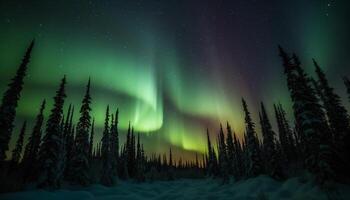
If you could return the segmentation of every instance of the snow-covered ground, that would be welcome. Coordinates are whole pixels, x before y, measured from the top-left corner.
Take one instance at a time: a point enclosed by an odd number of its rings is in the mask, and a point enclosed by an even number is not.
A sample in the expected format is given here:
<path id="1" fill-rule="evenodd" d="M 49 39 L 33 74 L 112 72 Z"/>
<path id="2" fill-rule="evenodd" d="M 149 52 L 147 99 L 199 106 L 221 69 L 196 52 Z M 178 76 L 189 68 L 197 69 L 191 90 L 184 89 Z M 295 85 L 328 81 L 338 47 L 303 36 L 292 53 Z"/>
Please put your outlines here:
<path id="1" fill-rule="evenodd" d="M 256 178 L 243 181 L 235 182 L 225 185 L 221 185 L 219 180 L 203 179 L 194 180 L 158 181 L 151 183 L 142 183 L 120 182 L 114 187 L 109 188 L 99 185 L 95 185 L 84 188 L 77 188 L 63 189 L 55 191 L 36 190 L 4 194 L 0 194 L 0 200 L 89 200 L 93 199 L 102 200 L 115 200 L 128 199 L 132 200 L 145 199 L 157 199 L 161 200 L 170 199 L 190 199 L 199 200 L 206 199 L 210 200 L 229 199 L 262 199 L 276 200 L 285 199 L 295 199 L 318 200 L 327 199 L 327 195 L 321 191 L 311 183 L 301 183 L 299 178 L 293 178 L 283 183 L 275 181 L 268 177 L 264 176 L 260 176 Z M 337 199 L 350 199 L 350 186 L 339 186 L 337 194 L 330 194 Z"/>

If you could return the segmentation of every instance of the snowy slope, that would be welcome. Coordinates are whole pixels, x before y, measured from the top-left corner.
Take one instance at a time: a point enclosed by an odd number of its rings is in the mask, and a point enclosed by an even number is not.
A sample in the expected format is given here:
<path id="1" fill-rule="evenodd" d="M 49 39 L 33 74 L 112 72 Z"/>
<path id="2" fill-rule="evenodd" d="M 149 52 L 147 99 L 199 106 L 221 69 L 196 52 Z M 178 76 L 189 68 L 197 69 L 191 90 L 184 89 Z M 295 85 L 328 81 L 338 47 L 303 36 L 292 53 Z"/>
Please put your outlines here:
<path id="1" fill-rule="evenodd" d="M 197 200 L 204 199 L 212 199 L 216 200 L 223 199 L 269 199 L 273 200 L 288 199 L 305 199 L 309 200 L 316 199 L 318 200 L 327 199 L 327 196 L 310 183 L 300 183 L 298 178 L 294 178 L 282 183 L 275 181 L 268 177 L 264 176 L 259 176 L 258 178 L 250 179 L 226 185 L 221 185 L 219 181 L 209 179 L 195 180 L 160 181 L 149 183 L 141 183 L 141 184 L 125 182 L 120 182 L 117 186 L 110 188 L 104 187 L 100 185 L 94 185 L 90 187 L 82 188 L 72 188 L 53 192 L 40 190 L 4 194 L 0 195 L 0 200 L 37 200 L 41 199 L 50 200 L 88 200 L 93 199 L 102 200 L 131 199 L 129 200 L 148 199 L 157 199 L 161 200 L 168 199 L 193 199 Z M 350 186 L 339 186 L 337 197 L 341 197 L 341 199 L 350 199 Z"/>

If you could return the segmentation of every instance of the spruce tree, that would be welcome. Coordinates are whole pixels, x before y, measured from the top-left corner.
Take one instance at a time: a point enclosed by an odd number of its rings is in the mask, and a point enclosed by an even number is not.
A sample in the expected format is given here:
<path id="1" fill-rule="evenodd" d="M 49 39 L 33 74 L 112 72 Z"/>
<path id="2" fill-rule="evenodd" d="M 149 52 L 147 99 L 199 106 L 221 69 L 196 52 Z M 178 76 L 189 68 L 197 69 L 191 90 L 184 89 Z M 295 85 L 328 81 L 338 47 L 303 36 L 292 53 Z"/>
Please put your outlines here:
<path id="1" fill-rule="evenodd" d="M 207 145 L 208 155 L 207 168 L 207 172 L 209 176 L 212 176 L 216 174 L 216 162 L 215 153 L 212 146 L 209 135 L 209 131 L 207 128 Z"/>
<path id="2" fill-rule="evenodd" d="M 346 87 L 349 100 L 350 102 L 350 80 L 346 77 L 343 78 L 344 82 L 344 83 Z"/>
<path id="3" fill-rule="evenodd" d="M 39 187 L 43 187 L 56 188 L 60 187 L 60 183 L 62 176 L 61 171 L 62 163 L 62 159 L 61 152 L 63 144 L 63 139 L 61 135 L 60 124 L 62 117 L 63 112 L 64 100 L 66 96 L 65 91 L 66 78 L 65 75 L 61 82 L 58 90 L 54 99 L 54 105 L 49 116 L 46 127 L 46 133 L 41 144 L 39 152 L 40 172 L 39 183 Z"/>
<path id="4" fill-rule="evenodd" d="M 296 152 L 292 131 L 286 118 L 286 114 L 281 104 L 277 104 L 279 105 L 274 105 L 275 115 L 277 123 L 278 128 L 279 138 L 281 145 L 281 149 L 283 154 L 285 158 L 284 160 L 286 164 L 291 162 L 291 161 L 295 160 L 296 156 L 295 154 Z"/>
<path id="5" fill-rule="evenodd" d="M 227 160 L 229 168 L 229 174 L 233 175 L 237 175 L 236 171 L 236 167 L 237 163 L 235 161 L 236 152 L 233 139 L 231 126 L 230 126 L 228 122 L 227 123 L 227 137 L 226 141 L 227 149 Z"/>
<path id="6" fill-rule="evenodd" d="M 222 126 L 220 123 L 220 130 L 218 138 L 218 151 L 219 163 L 220 175 L 224 184 L 228 183 L 229 179 L 229 166 L 227 156 L 227 150 L 225 142 L 225 138 Z"/>
<path id="7" fill-rule="evenodd" d="M 169 161 L 167 173 L 167 179 L 170 180 L 174 180 L 174 173 L 173 158 L 171 149 L 170 147 L 169 154 Z"/>
<path id="8" fill-rule="evenodd" d="M 272 127 L 269 120 L 263 103 L 261 101 L 261 108 L 260 121 L 263 138 L 263 148 L 265 160 L 265 169 L 269 176 L 276 179 L 281 179 L 282 177 L 282 169 L 281 165 L 276 148 L 275 139 L 275 133 L 272 129 Z"/>
<path id="9" fill-rule="evenodd" d="M 40 110 L 36 118 L 36 121 L 31 135 L 28 140 L 28 142 L 25 148 L 25 152 L 24 153 L 22 163 L 23 161 L 24 174 L 24 178 L 25 180 L 29 179 L 33 179 L 37 175 L 38 171 L 38 154 L 41 141 L 42 129 L 42 127 L 44 119 L 44 111 L 46 102 L 44 99 L 41 105 Z"/>
<path id="10" fill-rule="evenodd" d="M 24 136 L 26 129 L 26 121 L 25 121 L 22 126 L 20 132 L 20 133 L 17 140 L 16 145 L 12 152 L 12 157 L 11 161 L 14 166 L 18 165 L 20 161 L 22 153 L 23 146 Z"/>
<path id="11" fill-rule="evenodd" d="M 27 49 L 21 64 L 17 70 L 15 77 L 13 77 L 11 81 L 8 85 L 8 89 L 5 92 L 3 96 L 2 101 L 0 105 L 0 167 L 2 166 L 3 162 L 6 158 L 6 152 L 9 148 L 9 143 L 11 138 L 12 132 L 14 125 L 14 121 L 16 113 L 16 109 L 20 96 L 23 86 L 24 78 L 26 74 L 28 64 L 30 60 L 32 50 L 34 46 L 34 39 Z"/>
<path id="12" fill-rule="evenodd" d="M 114 181 L 112 177 L 112 165 L 111 160 L 110 141 L 110 136 L 109 117 L 110 117 L 109 110 L 109 106 L 107 106 L 105 121 L 104 129 L 103 133 L 102 142 L 101 153 L 102 163 L 102 167 L 101 184 L 105 185 L 106 186 L 112 186 L 114 183 Z"/>
<path id="13" fill-rule="evenodd" d="M 244 173 L 243 156 L 243 152 L 241 144 L 238 139 L 235 133 L 234 133 L 233 137 L 234 143 L 235 154 L 234 158 L 235 168 L 234 173 L 235 171 L 234 176 L 236 179 L 237 180 L 243 177 Z"/>
<path id="14" fill-rule="evenodd" d="M 113 174 L 111 175 L 116 176 L 117 174 L 117 168 L 119 153 L 118 128 L 118 108 L 115 115 L 115 120 L 112 119 L 112 123 L 110 133 L 110 140 L 111 150 L 112 168 Z"/>
<path id="15" fill-rule="evenodd" d="M 345 153 L 346 147 L 349 147 L 350 142 L 345 140 L 349 138 L 350 131 L 349 118 L 347 112 L 345 108 L 341 103 L 340 97 L 335 93 L 333 88 L 330 87 L 327 79 L 325 74 L 317 63 L 313 58 L 313 62 L 315 66 L 315 70 L 318 77 L 318 84 L 320 88 L 323 98 L 322 98 L 324 106 L 326 110 L 327 117 L 330 125 L 331 130 L 333 133 L 334 138 L 335 146 L 340 152 Z"/>
<path id="16" fill-rule="evenodd" d="M 256 134 L 253 121 L 252 120 L 246 103 L 244 99 L 242 97 L 242 103 L 245 115 L 245 121 L 247 137 L 247 151 L 248 167 L 247 171 L 248 176 L 253 177 L 255 177 L 263 173 L 263 168 L 261 159 L 259 153 L 259 145 L 256 140 Z"/>
<path id="17" fill-rule="evenodd" d="M 136 177 L 137 181 L 141 182 L 145 180 L 144 173 L 144 162 L 143 147 L 141 147 L 140 138 L 140 134 L 138 134 L 137 139 L 136 162 Z"/>
<path id="18" fill-rule="evenodd" d="M 314 90 L 311 86 L 309 77 L 300 66 L 300 62 L 298 58 L 294 53 L 291 59 L 280 46 L 279 49 L 285 71 L 288 88 L 290 92 L 292 100 L 295 119 L 305 140 L 304 150 L 305 164 L 306 168 L 316 176 L 316 181 L 321 184 L 334 179 L 334 173 L 332 164 L 332 153 L 329 142 L 330 140 L 330 134 L 328 131 L 328 126 L 324 115 Z"/>
<path id="19" fill-rule="evenodd" d="M 73 155 L 75 151 L 75 141 L 74 143 L 75 137 L 75 125 L 73 125 L 74 110 L 74 106 L 72 106 L 71 109 L 69 117 L 67 117 L 68 122 L 66 122 L 66 129 L 64 130 L 66 135 L 65 137 L 64 135 L 65 140 L 66 152 L 66 157 L 69 162 L 68 161 L 69 166 L 71 164 L 70 159 Z M 70 166 L 66 168 L 68 169 L 72 168 Z"/>
<path id="20" fill-rule="evenodd" d="M 91 123 L 91 118 L 90 113 L 91 109 L 90 105 L 91 103 L 90 88 L 90 78 L 89 80 L 86 89 L 85 95 L 82 101 L 82 105 L 80 111 L 80 116 L 78 124 L 77 123 L 75 142 L 75 150 L 73 155 L 71 159 L 72 163 L 71 169 L 70 169 L 72 173 L 70 178 L 72 182 L 78 184 L 83 185 L 87 185 L 90 183 L 89 168 L 90 170 L 89 157 L 90 157 L 89 152 L 89 134 Z"/>
<path id="21" fill-rule="evenodd" d="M 89 152 L 90 162 L 94 156 L 93 150 L 94 148 L 93 149 L 94 134 L 94 128 L 95 120 L 93 117 L 91 128 L 90 134 L 89 145 Z"/>

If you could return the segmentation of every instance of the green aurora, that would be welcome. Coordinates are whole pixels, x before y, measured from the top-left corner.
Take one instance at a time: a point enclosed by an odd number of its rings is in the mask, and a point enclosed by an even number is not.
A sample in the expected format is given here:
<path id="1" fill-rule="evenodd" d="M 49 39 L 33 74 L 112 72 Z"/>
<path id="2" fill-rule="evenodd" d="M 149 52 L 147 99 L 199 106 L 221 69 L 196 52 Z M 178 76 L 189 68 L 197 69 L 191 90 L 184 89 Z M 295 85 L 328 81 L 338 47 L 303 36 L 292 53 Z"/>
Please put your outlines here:
<path id="1" fill-rule="evenodd" d="M 78 112 L 88 78 L 92 79 L 92 113 L 96 121 L 97 134 L 96 144 L 101 138 L 106 106 L 110 105 L 113 110 L 120 109 L 120 129 L 122 141 L 130 121 L 136 132 L 141 133 L 148 153 L 165 153 L 171 147 L 175 149 L 175 156 L 192 157 L 195 152 L 204 153 L 206 145 L 206 128 L 209 128 L 212 138 L 216 135 L 220 122 L 226 124 L 227 120 L 241 137 L 244 132 L 243 114 L 240 102 L 242 96 L 246 98 L 256 124 L 259 102 L 264 101 L 267 105 L 272 120 L 274 116 L 272 110 L 273 103 L 282 102 L 291 117 L 290 100 L 276 48 L 278 42 L 300 54 L 308 72 L 312 72 L 311 58 L 315 56 L 325 70 L 337 92 L 345 98 L 345 90 L 341 80 L 341 75 L 349 75 L 350 70 L 345 61 L 349 49 L 348 30 L 344 30 L 347 3 L 339 1 L 310 2 L 268 3 L 261 2 L 251 3 L 238 2 L 236 6 L 228 1 L 221 1 L 220 7 L 211 6 L 211 2 L 196 3 L 196 1 L 148 1 L 113 1 L 61 1 L 54 3 L 50 1 L 37 1 L 33 4 L 13 1 L 0 1 L 0 92 L 2 93 L 17 67 L 30 40 L 36 38 L 36 44 L 32 57 L 17 111 L 16 127 L 11 141 L 12 147 L 18 135 L 18 129 L 26 119 L 31 125 L 43 99 L 48 100 L 49 108 L 61 77 L 67 75 L 67 88 L 66 111 L 70 103 L 75 106 L 75 121 L 78 117 Z M 46 109 L 47 116 L 50 109 Z"/>

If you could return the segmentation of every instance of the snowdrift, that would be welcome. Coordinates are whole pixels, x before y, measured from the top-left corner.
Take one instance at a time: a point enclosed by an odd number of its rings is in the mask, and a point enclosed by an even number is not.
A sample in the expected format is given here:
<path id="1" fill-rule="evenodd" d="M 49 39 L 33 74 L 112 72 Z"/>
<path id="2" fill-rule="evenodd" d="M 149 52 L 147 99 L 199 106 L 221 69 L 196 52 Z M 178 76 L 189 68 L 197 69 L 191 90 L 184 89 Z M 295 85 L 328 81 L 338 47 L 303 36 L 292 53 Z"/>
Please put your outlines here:
<path id="1" fill-rule="evenodd" d="M 46 200 L 90 200 L 94 199 L 101 200 L 121 200 L 156 199 L 160 200 L 169 199 L 192 199 L 197 200 L 206 199 L 210 200 L 233 199 L 241 200 L 258 199 L 280 200 L 285 199 L 296 199 L 319 200 L 326 199 L 330 196 L 337 199 L 350 199 L 350 186 L 339 185 L 336 192 L 329 194 L 323 192 L 310 182 L 304 182 L 299 178 L 293 178 L 283 182 L 278 182 L 266 176 L 258 176 L 260 177 L 235 182 L 225 185 L 220 184 L 220 180 L 206 179 L 188 179 L 172 181 L 161 181 L 141 183 L 121 182 L 114 187 L 109 188 L 99 185 L 93 185 L 89 187 L 81 188 L 77 188 L 71 187 L 55 191 L 37 190 L 26 191 L 14 193 L 0 194 L 0 200 L 37 200 L 41 199 Z"/>

